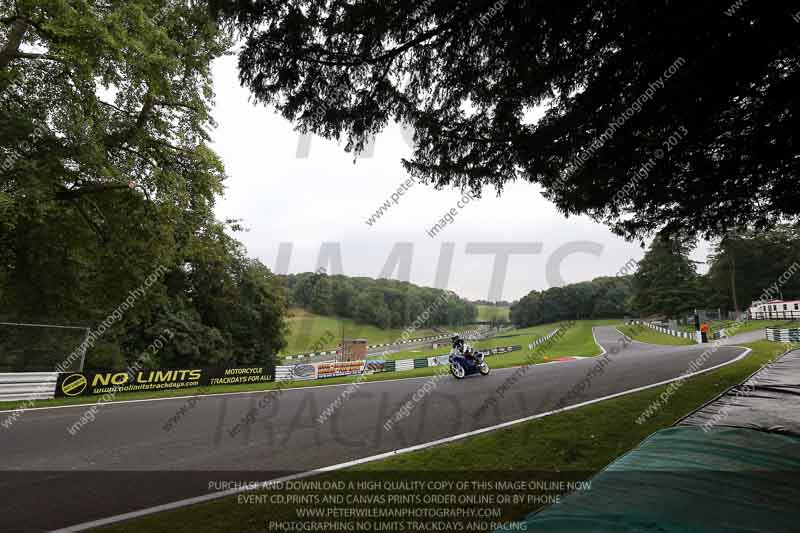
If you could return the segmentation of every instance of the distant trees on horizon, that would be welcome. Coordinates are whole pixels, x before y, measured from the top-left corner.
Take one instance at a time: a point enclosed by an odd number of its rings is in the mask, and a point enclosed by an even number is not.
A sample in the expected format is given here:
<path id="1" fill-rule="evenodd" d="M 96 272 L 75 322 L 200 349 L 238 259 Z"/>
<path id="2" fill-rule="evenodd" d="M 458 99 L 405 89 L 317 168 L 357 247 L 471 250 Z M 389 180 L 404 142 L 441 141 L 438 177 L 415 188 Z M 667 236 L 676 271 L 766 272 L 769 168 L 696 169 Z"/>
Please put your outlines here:
<path id="1" fill-rule="evenodd" d="M 697 263 L 689 257 L 695 246 L 694 239 L 678 234 L 660 234 L 653 240 L 635 272 L 626 276 L 606 277 L 530 293 L 511 306 L 511 321 L 521 327 L 567 319 L 615 318 L 627 315 L 647 316 L 658 315 L 676 318 L 699 309 L 720 309 L 723 316 L 732 311 L 744 311 L 767 290 L 786 299 L 800 298 L 800 276 L 793 275 L 800 263 L 800 227 L 785 224 L 766 231 L 744 230 L 732 232 L 714 242 L 707 260 L 710 269 L 705 275 L 697 272 Z"/>
<path id="2" fill-rule="evenodd" d="M 364 277 L 350 277 L 342 275 L 328 275 L 322 271 L 285 275 L 287 292 L 290 305 L 303 308 L 322 315 L 334 315 L 355 320 L 382 328 L 399 328 L 413 323 L 427 311 L 430 317 L 422 322 L 425 327 L 440 326 L 458 326 L 473 322 L 477 319 L 478 311 L 476 305 L 458 296 L 451 291 L 418 286 L 411 283 L 388 279 L 375 279 Z"/>

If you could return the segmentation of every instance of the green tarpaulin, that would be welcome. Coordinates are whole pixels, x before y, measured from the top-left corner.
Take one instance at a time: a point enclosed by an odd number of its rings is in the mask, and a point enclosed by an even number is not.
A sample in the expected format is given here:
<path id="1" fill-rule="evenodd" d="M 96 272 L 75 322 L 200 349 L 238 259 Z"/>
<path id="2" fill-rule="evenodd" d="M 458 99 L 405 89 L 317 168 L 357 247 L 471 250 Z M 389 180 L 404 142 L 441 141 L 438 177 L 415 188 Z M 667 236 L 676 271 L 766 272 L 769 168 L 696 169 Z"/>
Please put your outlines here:
<path id="1" fill-rule="evenodd" d="M 528 516 L 527 531 L 657 531 L 661 532 L 782 531 L 800 531 L 800 437 L 736 427 L 717 427 L 707 432 L 697 426 L 679 426 L 662 430 L 652 435 L 638 447 L 620 458 L 594 477 L 590 489 L 565 496 L 560 503 Z"/>

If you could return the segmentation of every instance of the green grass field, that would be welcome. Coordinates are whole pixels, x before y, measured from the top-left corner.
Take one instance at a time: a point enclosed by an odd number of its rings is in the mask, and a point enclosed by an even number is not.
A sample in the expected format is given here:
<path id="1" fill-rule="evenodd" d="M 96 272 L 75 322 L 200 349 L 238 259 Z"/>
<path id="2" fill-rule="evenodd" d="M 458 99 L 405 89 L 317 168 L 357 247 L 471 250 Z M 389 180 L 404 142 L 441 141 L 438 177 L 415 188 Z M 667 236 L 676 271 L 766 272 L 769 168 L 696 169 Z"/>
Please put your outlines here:
<path id="1" fill-rule="evenodd" d="M 626 335 L 637 341 L 653 344 L 672 345 L 692 345 L 697 343 L 690 339 L 676 337 L 659 332 L 646 326 L 618 326 L 619 330 Z"/>
<path id="2" fill-rule="evenodd" d="M 641 425 L 635 423 L 638 417 L 666 389 L 665 385 L 466 439 L 424 450 L 404 454 L 344 471 L 327 474 L 324 479 L 334 480 L 355 472 L 379 474 L 383 472 L 407 472 L 412 476 L 420 472 L 509 472 L 540 472 L 579 473 L 583 476 L 596 472 L 637 445 L 651 433 L 670 426 L 682 417 L 749 375 L 784 351 L 788 346 L 762 341 L 746 345 L 754 349 L 745 359 L 710 373 L 688 379 L 664 407 Z M 223 532 L 231 531 L 262 532 L 268 520 L 297 520 L 292 506 L 262 505 L 240 505 L 234 497 L 150 516 L 101 529 L 108 532 L 127 533 L 144 531 L 188 533 L 196 531 Z M 504 507 L 503 521 L 518 520 L 540 506 L 519 504 Z"/>
<path id="3" fill-rule="evenodd" d="M 288 345 L 281 355 L 291 355 L 309 351 L 319 343 L 321 347 L 317 349 L 324 351 L 336 348 L 342 336 L 366 338 L 369 344 L 377 344 L 393 342 L 401 338 L 405 328 L 381 329 L 372 325 L 363 324 L 350 319 L 331 316 L 316 315 L 301 309 L 291 309 L 292 317 L 288 320 L 289 326 L 289 333 L 287 337 Z M 431 329 L 420 329 L 413 333 L 412 338 L 432 336 L 438 333 Z"/>
<path id="4" fill-rule="evenodd" d="M 559 326 L 559 323 L 550 323 L 521 329 L 514 329 L 507 331 L 496 337 L 471 343 L 476 349 L 483 350 L 502 346 L 519 345 L 523 347 L 522 352 L 515 352 L 501 357 L 503 366 L 511 366 L 524 363 L 526 355 L 530 352 L 526 347 L 539 338 L 549 333 Z M 564 337 L 552 348 L 552 352 L 545 355 L 544 361 L 557 357 L 570 356 L 591 356 L 598 355 L 602 352 L 595 342 L 592 333 L 592 327 L 602 325 L 611 325 L 618 324 L 619 320 L 592 320 L 590 321 L 578 321 Z M 434 350 L 425 348 L 408 350 L 387 355 L 385 359 L 392 360 L 413 359 L 448 353 L 451 348 L 446 344 L 442 347 Z M 512 361 L 511 365 L 506 363 Z"/>
<path id="5" fill-rule="evenodd" d="M 479 304 L 477 305 L 478 311 L 478 321 L 484 322 L 489 321 L 497 321 L 506 322 L 509 320 L 510 308 L 506 307 L 495 307 L 495 306 Z"/>
<path id="6" fill-rule="evenodd" d="M 553 323 L 522 329 L 503 332 L 500 336 L 493 338 L 474 342 L 470 342 L 474 348 L 482 350 L 501 346 L 518 345 L 526 346 L 540 337 L 545 335 L 554 329 L 559 324 Z M 387 360 L 393 360 L 412 359 L 445 354 L 450 352 L 450 345 L 449 340 L 445 340 L 440 347 L 435 349 L 425 348 L 417 348 L 389 354 L 384 358 Z M 378 356 L 372 356 L 375 358 L 381 358 Z"/>

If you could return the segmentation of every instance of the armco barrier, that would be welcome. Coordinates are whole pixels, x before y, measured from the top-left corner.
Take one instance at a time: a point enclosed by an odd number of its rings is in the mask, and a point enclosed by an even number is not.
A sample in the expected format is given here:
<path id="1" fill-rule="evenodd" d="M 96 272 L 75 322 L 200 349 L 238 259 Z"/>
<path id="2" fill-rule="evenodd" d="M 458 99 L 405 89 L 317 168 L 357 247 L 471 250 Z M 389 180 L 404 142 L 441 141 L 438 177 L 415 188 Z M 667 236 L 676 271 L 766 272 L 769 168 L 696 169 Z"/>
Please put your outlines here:
<path id="1" fill-rule="evenodd" d="M 766 339 L 775 342 L 791 342 L 795 343 L 800 342 L 800 328 L 766 328 Z"/>
<path id="2" fill-rule="evenodd" d="M 649 322 L 637 320 L 634 320 L 629 323 L 638 324 L 642 324 L 650 328 L 665 334 L 677 337 L 684 338 L 698 342 L 696 335 L 693 333 L 681 331 L 677 331 L 661 326 L 656 325 Z"/>
<path id="3" fill-rule="evenodd" d="M 438 336 L 434 336 L 403 340 L 393 343 L 387 343 L 368 345 L 367 349 L 392 346 L 417 342 L 423 342 L 449 338 L 449 335 L 440 335 Z M 330 350 L 328 351 L 314 352 L 284 356 L 283 359 L 288 361 L 289 360 L 298 359 L 328 355 L 337 355 L 337 350 Z"/>
<path id="4" fill-rule="evenodd" d="M 34 373 L 0 373 L 0 401 L 10 401 L 46 399 L 54 398 L 56 385 L 59 373 L 55 372 L 36 372 Z"/>
<path id="5" fill-rule="evenodd" d="M 396 360 L 395 363 L 395 371 L 399 372 L 401 371 L 405 371 L 414 369 L 414 360 Z"/>
<path id="6" fill-rule="evenodd" d="M 541 344 L 547 341 L 555 335 L 556 335 L 561 328 L 558 327 L 546 335 L 537 339 L 532 343 L 528 344 L 528 349 L 531 350 Z"/>

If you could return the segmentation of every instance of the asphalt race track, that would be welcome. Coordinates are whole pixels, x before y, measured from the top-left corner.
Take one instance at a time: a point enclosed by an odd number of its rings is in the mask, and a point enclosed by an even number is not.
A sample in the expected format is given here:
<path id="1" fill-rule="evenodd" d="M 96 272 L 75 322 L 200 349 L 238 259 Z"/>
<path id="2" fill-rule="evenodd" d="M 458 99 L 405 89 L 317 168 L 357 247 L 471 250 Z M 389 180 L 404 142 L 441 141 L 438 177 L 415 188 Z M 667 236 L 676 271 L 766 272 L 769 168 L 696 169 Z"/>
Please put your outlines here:
<path id="1" fill-rule="evenodd" d="M 594 368 L 596 357 L 566 362 L 532 366 L 495 405 L 476 418 L 475 413 L 518 368 L 495 370 L 487 377 L 475 376 L 458 381 L 447 375 L 388 432 L 382 426 L 430 377 L 363 383 L 323 425 L 315 421 L 322 411 L 346 390 L 347 385 L 287 390 L 264 405 L 268 392 L 220 395 L 198 399 L 168 432 L 163 425 L 189 402 L 186 398 L 101 405 L 91 421 L 73 436 L 67 431 L 87 410 L 86 405 L 26 411 L 10 428 L 0 427 L 0 531 L 29 531 L 65 527 L 210 493 L 209 480 L 265 480 L 284 475 L 334 465 L 483 428 L 549 411 Z M 612 327 L 595 327 L 596 340 L 610 353 L 605 372 L 594 378 L 589 388 L 568 403 L 575 404 L 676 378 L 709 346 L 657 346 L 634 342 L 615 352 L 621 334 Z M 744 353 L 744 347 L 723 346 L 710 355 L 705 368 L 728 362 Z M 232 437 L 231 431 L 255 407 L 255 415 Z M 1 420 L 10 413 L 0 413 Z"/>

